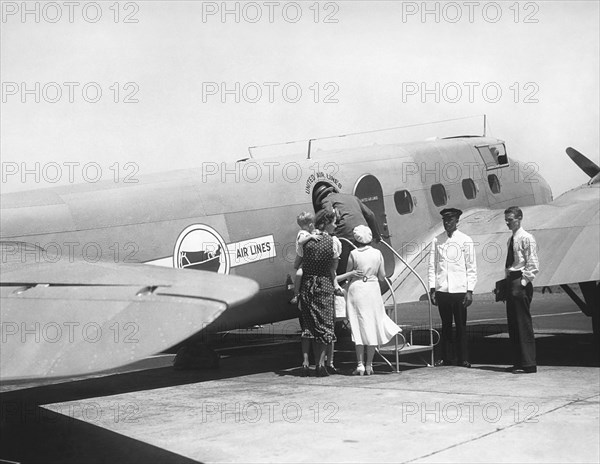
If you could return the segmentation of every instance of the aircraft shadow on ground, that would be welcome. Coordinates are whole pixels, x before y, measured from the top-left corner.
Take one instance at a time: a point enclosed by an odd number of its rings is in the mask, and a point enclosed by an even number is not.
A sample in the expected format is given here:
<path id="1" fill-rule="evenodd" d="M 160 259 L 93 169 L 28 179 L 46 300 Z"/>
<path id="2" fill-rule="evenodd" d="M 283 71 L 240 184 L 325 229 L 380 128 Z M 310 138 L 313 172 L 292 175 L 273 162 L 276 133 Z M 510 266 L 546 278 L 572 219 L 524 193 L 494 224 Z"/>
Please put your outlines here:
<path id="1" fill-rule="evenodd" d="M 220 368 L 212 370 L 175 370 L 169 366 L 115 374 L 11 391 L 0 394 L 2 410 L 1 431 L 2 458 L 19 462 L 135 462 L 191 463 L 195 462 L 184 457 L 56 412 L 40 407 L 44 404 L 60 403 L 147 390 L 226 379 L 265 372 L 274 372 L 282 376 L 300 376 L 299 366 L 301 359 L 300 344 L 294 342 L 275 346 L 253 346 L 224 351 Z M 569 366 L 596 367 L 600 365 L 596 342 L 591 334 L 545 334 L 536 338 L 538 366 Z M 511 351 L 505 324 L 477 325 L 468 327 L 470 360 L 480 369 L 498 371 L 511 364 Z M 339 340 L 336 349 L 335 362 L 343 374 L 350 374 L 355 358 L 352 341 L 346 338 Z M 428 354 L 401 356 L 401 372 L 421 367 L 427 362 Z M 392 371 L 377 358 L 376 371 L 381 374 Z M 415 339 L 414 343 L 426 343 L 426 340 Z M 394 363 L 394 356 L 387 357 Z"/>
<path id="2" fill-rule="evenodd" d="M 300 375 L 301 356 L 300 343 L 294 341 L 275 346 L 247 346 L 222 353 L 219 369 L 191 370 L 175 370 L 172 366 L 139 370 L 40 386 L 10 391 L 0 394 L 1 401 L 19 401 L 34 405 L 57 403 L 177 386 L 238 377 L 266 372 L 275 372 L 281 375 Z M 596 367 L 600 366 L 596 342 L 591 334 L 545 334 L 536 338 L 537 356 L 538 365 Z M 506 324 L 490 324 L 468 326 L 470 363 L 504 366 L 512 365 L 510 341 L 506 336 Z M 342 338 L 336 345 L 335 363 L 340 366 L 343 374 L 355 363 L 354 346 L 350 339 Z M 425 365 L 430 360 L 427 353 L 400 356 L 401 370 L 411 370 Z M 413 339 L 413 344 L 428 344 L 427 336 Z M 381 368 L 381 373 L 389 370 L 377 355 L 375 360 Z M 387 359 L 394 363 L 394 355 L 388 355 Z"/>
<path id="3" fill-rule="evenodd" d="M 1 434 L 0 441 L 2 452 L 1 458 L 13 462 L 28 463 L 33 462 L 56 463 L 140 463 L 159 462 L 167 464 L 190 464 L 199 462 L 146 443 L 125 436 L 86 422 L 33 405 L 24 409 L 3 414 L 1 424 Z"/>
<path id="4" fill-rule="evenodd" d="M 9 391 L 0 394 L 1 402 L 16 400 L 38 405 L 80 400 L 176 386 L 198 383 L 215 380 L 220 380 L 264 372 L 271 372 L 295 366 L 297 361 L 293 356 L 295 354 L 292 345 L 280 345 L 275 351 L 272 346 L 250 347 L 243 350 L 236 350 L 222 355 L 219 369 L 199 369 L 177 370 L 170 366 L 110 374 L 100 377 L 87 378 L 65 382 L 63 378 L 60 383 L 47 384 Z M 248 362 L 249 357 L 257 362 Z"/>
<path id="5" fill-rule="evenodd" d="M 233 352 L 222 359 L 220 369 L 202 370 L 176 370 L 171 367 L 152 368 L 133 372 L 120 373 L 11 391 L 0 394 L 1 417 L 0 422 L 0 441 L 2 452 L 0 458 L 17 462 L 70 462 L 77 463 L 100 462 L 130 462 L 193 463 L 197 462 L 184 457 L 69 416 L 39 406 L 46 404 L 74 402 L 86 399 L 134 392 L 232 378 L 257 373 L 283 369 L 291 366 L 296 361 L 281 355 L 285 350 L 274 350 L 270 347 L 252 347 L 242 352 Z M 248 363 L 248 356 L 258 358 L 257 363 Z"/>
<path id="6" fill-rule="evenodd" d="M 598 340 L 594 338 L 593 333 L 536 333 L 536 356 L 538 366 L 565 366 L 600 367 L 600 357 L 598 353 Z M 505 367 L 513 364 L 511 343 L 508 337 L 506 324 L 488 324 L 486 325 L 476 325 L 468 327 L 470 362 L 474 364 L 487 364 L 490 370 L 501 370 Z"/>

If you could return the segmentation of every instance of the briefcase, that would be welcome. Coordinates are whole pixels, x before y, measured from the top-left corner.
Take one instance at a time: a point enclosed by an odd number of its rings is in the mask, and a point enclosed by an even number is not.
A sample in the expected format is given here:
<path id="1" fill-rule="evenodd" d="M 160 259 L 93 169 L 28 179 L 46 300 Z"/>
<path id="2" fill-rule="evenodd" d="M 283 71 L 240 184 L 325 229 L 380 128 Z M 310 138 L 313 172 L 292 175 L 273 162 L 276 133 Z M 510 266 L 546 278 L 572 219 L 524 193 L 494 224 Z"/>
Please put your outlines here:
<path id="1" fill-rule="evenodd" d="M 493 292 L 495 295 L 495 301 L 498 302 L 502 301 L 506 301 L 507 291 L 507 282 L 506 278 L 496 282 L 495 285 Z"/>

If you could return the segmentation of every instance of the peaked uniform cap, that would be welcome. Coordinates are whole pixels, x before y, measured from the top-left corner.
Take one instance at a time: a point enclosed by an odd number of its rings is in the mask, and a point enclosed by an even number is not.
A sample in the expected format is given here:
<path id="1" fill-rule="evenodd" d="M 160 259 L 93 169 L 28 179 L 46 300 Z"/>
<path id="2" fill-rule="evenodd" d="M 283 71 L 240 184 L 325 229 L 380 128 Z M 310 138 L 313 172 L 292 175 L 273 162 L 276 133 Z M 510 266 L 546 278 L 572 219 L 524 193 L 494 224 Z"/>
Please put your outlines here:
<path id="1" fill-rule="evenodd" d="M 335 191 L 333 187 L 329 186 L 322 186 L 318 188 L 318 189 L 315 196 L 315 201 L 317 205 L 321 203 L 326 197 L 326 196 Z"/>
<path id="2" fill-rule="evenodd" d="M 459 217 L 463 214 L 462 210 L 455 208 L 446 208 L 442 210 L 441 209 L 440 213 L 442 217 L 447 216 L 455 216 Z"/>

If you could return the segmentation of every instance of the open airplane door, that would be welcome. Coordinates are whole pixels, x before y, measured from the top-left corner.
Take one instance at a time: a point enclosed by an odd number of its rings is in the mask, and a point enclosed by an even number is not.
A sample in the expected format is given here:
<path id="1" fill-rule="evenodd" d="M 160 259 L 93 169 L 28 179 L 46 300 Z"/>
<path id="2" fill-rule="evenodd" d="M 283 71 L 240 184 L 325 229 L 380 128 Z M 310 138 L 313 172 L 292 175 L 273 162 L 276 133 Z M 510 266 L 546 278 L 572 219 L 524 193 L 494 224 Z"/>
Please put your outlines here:
<path id="1" fill-rule="evenodd" d="M 355 187 L 354 191 L 354 195 L 358 197 L 367 207 L 373 211 L 383 239 L 387 243 L 392 247 L 385 209 L 382 186 L 375 176 L 368 174 L 360 178 Z M 390 276 L 393 274 L 395 265 L 395 257 L 388 247 L 375 245 L 382 252 L 384 259 L 386 276 Z"/>

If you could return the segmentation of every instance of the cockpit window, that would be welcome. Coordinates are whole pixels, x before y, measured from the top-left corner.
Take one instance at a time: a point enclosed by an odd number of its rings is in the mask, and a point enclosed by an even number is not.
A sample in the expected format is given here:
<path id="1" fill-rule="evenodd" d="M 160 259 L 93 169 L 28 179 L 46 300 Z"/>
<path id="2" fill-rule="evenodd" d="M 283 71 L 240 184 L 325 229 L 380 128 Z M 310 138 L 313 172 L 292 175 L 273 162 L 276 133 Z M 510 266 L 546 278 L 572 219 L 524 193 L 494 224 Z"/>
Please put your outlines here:
<path id="1" fill-rule="evenodd" d="M 500 167 L 508 165 L 508 159 L 505 147 L 503 143 L 497 144 L 477 147 L 478 150 L 485 164 L 487 169 L 491 169 Z"/>

